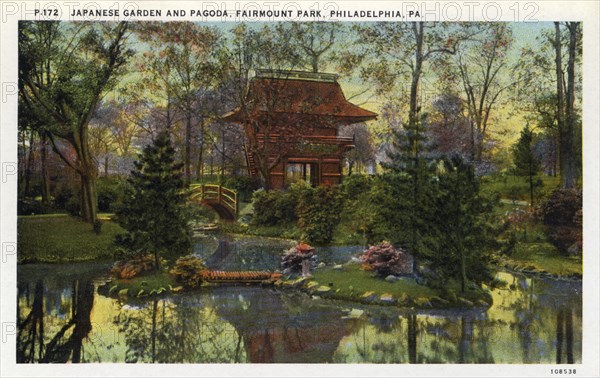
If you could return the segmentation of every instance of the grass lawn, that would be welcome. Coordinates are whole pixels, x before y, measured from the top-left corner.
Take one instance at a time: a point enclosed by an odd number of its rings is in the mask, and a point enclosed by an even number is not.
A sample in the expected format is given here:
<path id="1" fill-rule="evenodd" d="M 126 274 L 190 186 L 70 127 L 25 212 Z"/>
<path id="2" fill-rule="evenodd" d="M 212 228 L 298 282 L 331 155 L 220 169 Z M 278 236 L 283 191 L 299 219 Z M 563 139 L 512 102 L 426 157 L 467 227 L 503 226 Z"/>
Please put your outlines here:
<path id="1" fill-rule="evenodd" d="M 443 308 L 468 307 L 475 305 L 482 305 L 482 301 L 491 304 L 491 298 L 488 293 L 480 289 L 470 288 L 461 294 L 459 285 L 452 282 L 444 293 L 438 290 L 419 284 L 412 278 L 403 278 L 395 282 L 387 282 L 382 278 L 374 277 L 372 272 L 361 270 L 359 264 L 345 264 L 340 270 L 329 267 L 314 270 L 312 278 L 306 286 L 316 295 L 336 299 L 384 304 L 383 296 L 391 296 L 391 301 L 387 302 L 406 307 L 424 308 L 428 307 Z M 327 286 L 331 290 L 323 291 Z"/>
<path id="2" fill-rule="evenodd" d="M 17 220 L 17 232 L 18 236 L 17 243 L 17 254 L 19 263 L 34 262 L 74 262 L 112 259 L 114 250 L 113 242 L 116 235 L 124 231 L 116 223 L 105 220 L 101 220 L 102 224 L 101 234 L 94 233 L 91 225 L 77 218 L 63 214 L 50 214 L 46 215 L 19 216 Z M 103 219 L 107 217 L 98 217 Z"/>
<path id="3" fill-rule="evenodd" d="M 517 244 L 514 253 L 505 261 L 510 267 L 519 269 L 520 268 L 531 271 L 539 271 L 564 276 L 582 276 L 583 270 L 581 257 L 571 257 L 563 256 L 554 246 L 547 242 L 534 242 L 530 243 L 521 243 Z"/>
<path id="4" fill-rule="evenodd" d="M 497 193 L 500 197 L 500 198 L 518 201 L 530 201 L 529 182 L 526 177 L 519 177 L 511 175 L 502 176 L 484 177 L 482 180 L 481 190 L 485 193 Z M 543 184 L 541 188 L 536 189 L 534 194 L 536 202 L 542 196 L 544 196 L 560 186 L 560 177 L 554 176 L 540 175 L 542 176 L 535 177 L 542 180 Z"/>

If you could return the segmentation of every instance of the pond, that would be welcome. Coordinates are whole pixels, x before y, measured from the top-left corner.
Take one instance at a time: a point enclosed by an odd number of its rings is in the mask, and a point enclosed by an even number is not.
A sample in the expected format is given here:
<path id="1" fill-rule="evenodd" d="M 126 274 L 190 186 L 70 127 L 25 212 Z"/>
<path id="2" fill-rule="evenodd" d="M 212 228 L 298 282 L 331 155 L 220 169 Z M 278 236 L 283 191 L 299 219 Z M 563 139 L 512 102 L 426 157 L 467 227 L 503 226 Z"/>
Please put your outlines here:
<path id="1" fill-rule="evenodd" d="M 486 311 L 414 311 L 314 298 L 302 293 L 255 286 L 220 286 L 187 293 L 140 301 L 129 300 L 125 302 L 97 294 L 97 287 L 106 281 L 107 264 L 57 265 L 32 264 L 18 267 L 18 315 L 17 362 L 147 362 L 170 363 L 509 363 L 580 363 L 582 352 L 582 306 L 581 283 L 529 277 L 501 272 L 498 277 L 508 282 L 507 288 L 493 291 L 494 305 Z M 195 249 L 217 269 L 267 269 L 278 263 L 277 256 L 290 243 L 275 239 L 218 237 L 202 238 Z M 334 247 L 319 257 L 329 263 L 345 262 L 361 247 Z"/>

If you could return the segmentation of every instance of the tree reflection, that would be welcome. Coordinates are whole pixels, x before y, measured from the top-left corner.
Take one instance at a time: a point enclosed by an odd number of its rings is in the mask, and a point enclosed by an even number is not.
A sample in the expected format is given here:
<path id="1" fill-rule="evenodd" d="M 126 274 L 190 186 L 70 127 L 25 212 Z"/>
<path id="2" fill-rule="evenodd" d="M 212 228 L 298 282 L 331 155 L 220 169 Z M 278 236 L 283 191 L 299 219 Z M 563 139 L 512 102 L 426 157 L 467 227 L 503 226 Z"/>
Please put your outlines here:
<path id="1" fill-rule="evenodd" d="M 35 286 L 33 303 L 29 315 L 20 323 L 17 338 L 17 361 L 21 362 L 62 363 L 70 361 L 74 363 L 83 362 L 83 341 L 88 335 L 92 328 L 90 317 L 93 305 L 94 287 L 90 281 L 81 281 L 77 280 L 73 282 L 71 308 L 71 317 L 47 343 L 44 332 L 44 286 L 42 281 L 38 281 Z M 38 354 L 35 353 L 36 339 L 38 343 Z M 70 330 L 70 335 L 66 336 Z M 27 289 L 24 294 L 28 293 Z"/>

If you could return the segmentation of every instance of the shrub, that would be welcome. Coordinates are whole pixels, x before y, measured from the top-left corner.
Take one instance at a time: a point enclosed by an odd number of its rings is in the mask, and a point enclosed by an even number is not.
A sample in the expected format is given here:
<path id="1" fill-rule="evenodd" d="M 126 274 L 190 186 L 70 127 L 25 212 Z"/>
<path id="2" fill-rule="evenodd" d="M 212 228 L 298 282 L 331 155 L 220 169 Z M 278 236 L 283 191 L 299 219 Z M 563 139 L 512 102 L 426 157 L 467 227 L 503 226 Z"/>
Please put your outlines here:
<path id="1" fill-rule="evenodd" d="M 582 243 L 582 193 L 581 189 L 556 189 L 549 197 L 540 208 L 540 214 L 546 227 L 545 230 L 549 241 L 559 249 L 564 254 L 572 255 L 581 253 Z"/>
<path id="2" fill-rule="evenodd" d="M 175 265 L 169 272 L 175 279 L 179 283 L 186 287 L 191 288 L 199 286 L 203 280 L 202 272 L 206 271 L 207 269 L 202 259 L 193 255 L 188 255 L 179 258 L 176 262 Z"/>
<path id="3" fill-rule="evenodd" d="M 319 244 L 325 244 L 331 242 L 335 230 L 341 219 L 342 208 L 344 203 L 344 195 L 338 186 L 319 186 L 318 188 L 303 191 L 300 196 L 296 210 L 298 217 L 298 225 L 302 232 L 302 238 L 308 241 Z"/>
<path id="4" fill-rule="evenodd" d="M 137 254 L 126 260 L 121 260 L 114 263 L 110 271 L 110 272 L 114 277 L 127 279 L 132 278 L 139 275 L 140 273 L 148 271 L 156 270 L 155 259 L 153 254 Z M 161 265 L 165 265 L 166 261 L 161 259 Z"/>
<path id="5" fill-rule="evenodd" d="M 261 189 L 253 193 L 253 202 L 254 214 L 251 222 L 255 225 L 271 226 L 283 223 L 291 223 L 296 221 L 296 209 L 298 202 L 299 193 L 304 190 L 294 185 L 290 190 L 284 191 L 278 190 L 266 191 Z"/>
<path id="6" fill-rule="evenodd" d="M 40 201 L 35 200 L 31 199 L 19 199 L 17 203 L 17 214 L 20 215 L 46 214 L 52 212 L 51 207 L 45 205 Z"/>
<path id="7" fill-rule="evenodd" d="M 259 179 L 254 177 L 246 176 L 231 176 L 224 180 L 223 185 L 228 188 L 235 190 L 238 194 L 238 200 L 240 201 L 247 202 L 251 201 L 253 192 L 260 188 L 261 184 Z"/>
<path id="8" fill-rule="evenodd" d="M 114 212 L 119 203 L 122 202 L 122 197 L 123 189 L 122 184 L 119 180 L 112 178 L 103 177 L 98 179 L 97 184 L 98 208 L 99 212 Z"/>
<path id="9" fill-rule="evenodd" d="M 545 225 L 565 225 L 569 226 L 574 224 L 573 220 L 576 215 L 582 208 L 582 193 L 581 189 L 558 189 L 553 192 L 541 207 L 540 212 Z"/>
<path id="10" fill-rule="evenodd" d="M 413 270 L 413 257 L 401 249 L 395 249 L 391 243 L 387 242 L 384 242 L 378 245 L 372 246 L 369 249 L 365 250 L 360 258 L 363 270 L 375 271 L 380 277 L 385 277 L 389 275 L 412 274 Z"/>

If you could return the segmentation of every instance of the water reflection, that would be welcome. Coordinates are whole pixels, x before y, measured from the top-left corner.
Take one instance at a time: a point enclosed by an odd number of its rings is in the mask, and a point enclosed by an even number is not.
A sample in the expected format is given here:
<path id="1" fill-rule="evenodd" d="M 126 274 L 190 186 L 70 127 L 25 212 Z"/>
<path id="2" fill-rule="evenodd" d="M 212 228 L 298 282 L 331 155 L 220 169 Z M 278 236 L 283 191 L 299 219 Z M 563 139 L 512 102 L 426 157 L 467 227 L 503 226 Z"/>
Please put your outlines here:
<path id="1" fill-rule="evenodd" d="M 46 266 L 28 265 L 19 267 L 17 360 L 22 363 L 35 362 L 110 362 L 200 363 L 325 363 L 576 363 L 581 361 L 581 283 L 534 279 L 503 273 L 499 277 L 509 282 L 509 288 L 493 291 L 495 305 L 487 311 L 447 311 L 407 312 L 388 307 L 368 306 L 312 298 L 301 293 L 276 291 L 272 288 L 225 286 L 157 299 L 124 302 L 98 295 L 95 290 L 106 267 L 54 267 L 49 275 Z"/>

